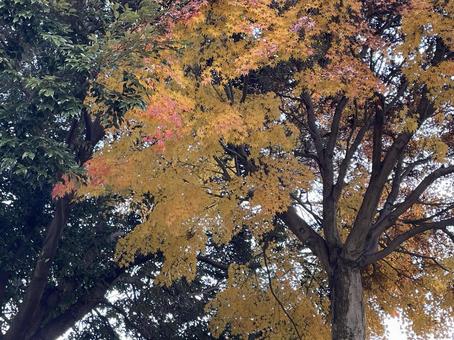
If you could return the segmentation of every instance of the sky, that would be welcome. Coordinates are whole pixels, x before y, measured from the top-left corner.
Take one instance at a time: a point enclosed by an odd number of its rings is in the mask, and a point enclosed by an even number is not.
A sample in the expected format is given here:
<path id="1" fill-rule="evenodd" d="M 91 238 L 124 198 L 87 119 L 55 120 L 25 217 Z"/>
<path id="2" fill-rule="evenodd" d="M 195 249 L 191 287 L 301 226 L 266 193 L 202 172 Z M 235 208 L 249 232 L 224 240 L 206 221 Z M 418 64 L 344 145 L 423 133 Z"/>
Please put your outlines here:
<path id="1" fill-rule="evenodd" d="M 387 320 L 385 325 L 387 334 L 387 339 L 392 340 L 407 340 L 407 336 L 406 335 L 401 329 L 401 321 L 397 318 L 389 318 L 391 319 Z"/>

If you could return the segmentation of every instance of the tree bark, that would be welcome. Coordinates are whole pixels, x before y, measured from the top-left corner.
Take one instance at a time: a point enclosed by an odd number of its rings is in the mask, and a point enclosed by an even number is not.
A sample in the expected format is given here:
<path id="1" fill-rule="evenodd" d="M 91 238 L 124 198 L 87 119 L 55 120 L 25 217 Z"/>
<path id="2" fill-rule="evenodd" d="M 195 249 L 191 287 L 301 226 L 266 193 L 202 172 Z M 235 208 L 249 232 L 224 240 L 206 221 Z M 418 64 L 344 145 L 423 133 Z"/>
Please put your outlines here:
<path id="1" fill-rule="evenodd" d="M 60 238 L 68 217 L 69 202 L 72 197 L 66 196 L 56 202 L 55 215 L 47 230 L 47 235 L 45 239 L 34 270 L 22 304 L 19 308 L 19 312 L 14 318 L 10 327 L 5 335 L 5 340 L 11 340 L 24 339 L 30 330 L 35 328 L 39 319 L 39 314 L 41 299 L 47 283 L 50 268 L 57 249 Z"/>
<path id="2" fill-rule="evenodd" d="M 365 317 L 363 295 L 363 289 L 361 275 L 359 267 L 339 260 L 331 278 L 331 298 L 332 320 L 332 340 L 361 340 L 365 339 Z"/>
<path id="3" fill-rule="evenodd" d="M 55 211 L 54 216 L 46 231 L 46 237 L 43 242 L 42 249 L 39 255 L 23 300 L 19 307 L 19 311 L 13 319 L 10 327 L 4 336 L 4 340 L 13 340 L 26 339 L 38 329 L 43 316 L 42 302 L 43 295 L 48 283 L 48 279 L 50 271 L 63 231 L 68 219 L 70 211 L 70 203 L 74 193 L 69 193 L 55 202 Z M 102 139 L 104 135 L 104 131 L 99 118 L 92 119 L 85 109 L 83 110 L 82 117 L 84 121 L 85 131 L 85 137 L 83 141 L 80 145 L 76 144 L 76 133 L 78 121 L 74 120 L 70 130 L 66 139 L 66 143 L 70 148 L 75 150 L 79 164 L 85 163 L 91 156 L 96 143 Z"/>

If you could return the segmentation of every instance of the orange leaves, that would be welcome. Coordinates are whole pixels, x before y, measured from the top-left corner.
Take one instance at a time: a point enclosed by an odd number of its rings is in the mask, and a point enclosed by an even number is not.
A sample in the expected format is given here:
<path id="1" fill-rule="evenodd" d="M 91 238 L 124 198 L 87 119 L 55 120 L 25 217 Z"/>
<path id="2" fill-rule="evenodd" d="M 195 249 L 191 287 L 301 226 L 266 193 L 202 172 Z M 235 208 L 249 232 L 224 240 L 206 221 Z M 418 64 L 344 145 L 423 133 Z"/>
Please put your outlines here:
<path id="1" fill-rule="evenodd" d="M 56 200 L 61 198 L 68 194 L 75 193 L 80 196 L 88 193 L 93 194 L 98 193 L 102 191 L 102 187 L 110 173 L 110 166 L 100 157 L 88 161 L 83 165 L 86 171 L 84 176 L 80 177 L 66 174 L 62 176 L 60 181 L 53 186 L 51 194 L 52 199 Z"/>
<path id="2" fill-rule="evenodd" d="M 53 186 L 51 194 L 52 199 L 56 200 L 63 197 L 67 194 L 71 193 L 76 189 L 77 185 L 75 180 L 70 178 L 71 177 L 67 175 L 63 175 L 60 181 Z"/>
<path id="3" fill-rule="evenodd" d="M 105 162 L 102 158 L 96 158 L 88 161 L 84 164 L 85 169 L 86 169 L 90 185 L 95 186 L 100 186 L 105 182 L 105 178 L 109 175 L 110 168 Z"/>

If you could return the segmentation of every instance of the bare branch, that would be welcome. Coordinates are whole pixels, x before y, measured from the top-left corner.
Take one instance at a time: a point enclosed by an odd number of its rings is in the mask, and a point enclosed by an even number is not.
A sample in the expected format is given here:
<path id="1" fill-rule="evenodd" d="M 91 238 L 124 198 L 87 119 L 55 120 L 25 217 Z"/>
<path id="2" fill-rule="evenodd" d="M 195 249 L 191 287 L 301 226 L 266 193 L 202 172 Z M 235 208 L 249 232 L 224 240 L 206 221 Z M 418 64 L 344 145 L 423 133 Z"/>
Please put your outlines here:
<path id="1" fill-rule="evenodd" d="M 221 263 L 208 257 L 204 255 L 199 254 L 198 256 L 197 254 L 197 260 L 198 260 L 211 266 L 221 270 L 225 272 L 227 272 L 229 267 L 227 264 Z"/>
<path id="2" fill-rule="evenodd" d="M 316 124 L 316 120 L 313 103 L 311 97 L 307 92 L 303 92 L 301 96 L 301 100 L 304 104 L 306 108 L 307 118 L 308 122 L 309 132 L 313 140 L 315 148 L 317 152 L 318 160 L 319 158 L 323 171 L 325 168 L 325 166 L 323 150 L 324 149 L 322 140 L 320 134 L 319 130 Z"/>
<path id="3" fill-rule="evenodd" d="M 449 174 L 454 173 L 454 166 L 450 166 L 446 167 L 443 166 L 434 171 L 429 175 L 424 178 L 419 184 L 407 197 L 404 201 L 396 206 L 389 214 L 382 216 L 372 227 L 370 237 L 371 241 L 376 241 L 385 230 L 395 224 L 399 217 L 416 203 L 419 198 L 426 190 L 430 185 L 438 179 Z"/>
<path id="4" fill-rule="evenodd" d="M 372 172 L 366 192 L 351 231 L 345 243 L 345 251 L 348 257 L 352 258 L 359 258 L 363 252 L 366 246 L 366 240 L 372 227 L 372 219 L 377 209 L 380 198 L 388 178 L 399 159 L 402 153 L 413 136 L 413 132 L 404 131 L 398 136 L 388 150 L 383 160 L 380 164 L 379 168 Z M 432 114 L 434 110 L 433 106 L 423 94 L 418 106 L 414 111 L 419 113 L 418 127 L 420 127 L 424 120 Z"/>
<path id="5" fill-rule="evenodd" d="M 285 307 L 276 294 L 272 285 L 272 280 L 268 264 L 268 262 L 266 254 L 266 247 L 263 251 L 263 253 L 264 261 L 267 274 L 268 282 L 271 293 L 278 304 L 291 323 L 299 339 L 301 340 L 303 339 L 294 320 L 288 312 Z"/>
<path id="6" fill-rule="evenodd" d="M 368 119 L 361 128 L 356 135 L 354 140 L 351 146 L 347 149 L 346 154 L 340 165 L 338 172 L 338 175 L 334 189 L 334 195 L 336 202 L 338 201 L 345 183 L 344 182 L 346 174 L 350 164 L 351 159 L 356 152 L 370 126 Z"/>
<path id="7" fill-rule="evenodd" d="M 382 108 L 377 107 L 376 110 L 373 133 L 372 169 L 372 177 L 376 173 L 380 171 L 382 151 L 383 134 L 384 118 L 384 114 Z"/>
<path id="8" fill-rule="evenodd" d="M 330 136 L 327 144 L 326 151 L 325 155 L 328 160 L 332 159 L 337 138 L 339 129 L 340 121 L 341 121 L 342 113 L 348 101 L 348 100 L 344 95 L 339 101 L 336 107 L 331 126 L 330 132 Z"/>

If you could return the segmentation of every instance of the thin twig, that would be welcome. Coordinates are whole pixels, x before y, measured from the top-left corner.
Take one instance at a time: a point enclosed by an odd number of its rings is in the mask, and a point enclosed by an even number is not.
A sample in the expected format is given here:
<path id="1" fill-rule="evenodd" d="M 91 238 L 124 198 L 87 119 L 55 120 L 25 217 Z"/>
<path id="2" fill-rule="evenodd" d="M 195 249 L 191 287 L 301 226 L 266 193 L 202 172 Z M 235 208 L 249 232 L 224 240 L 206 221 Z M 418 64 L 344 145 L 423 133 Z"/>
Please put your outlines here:
<path id="1" fill-rule="evenodd" d="M 268 280 L 271 293 L 291 323 L 298 337 L 298 339 L 302 340 L 303 339 L 299 332 L 295 322 L 291 316 L 286 310 L 284 306 L 275 293 L 273 288 L 272 285 L 272 281 L 269 269 L 268 264 L 266 253 L 266 247 L 265 249 L 264 247 L 263 252 L 264 261 L 267 273 Z"/>

